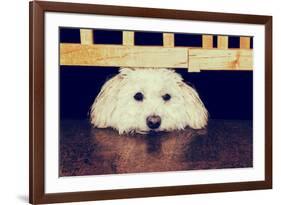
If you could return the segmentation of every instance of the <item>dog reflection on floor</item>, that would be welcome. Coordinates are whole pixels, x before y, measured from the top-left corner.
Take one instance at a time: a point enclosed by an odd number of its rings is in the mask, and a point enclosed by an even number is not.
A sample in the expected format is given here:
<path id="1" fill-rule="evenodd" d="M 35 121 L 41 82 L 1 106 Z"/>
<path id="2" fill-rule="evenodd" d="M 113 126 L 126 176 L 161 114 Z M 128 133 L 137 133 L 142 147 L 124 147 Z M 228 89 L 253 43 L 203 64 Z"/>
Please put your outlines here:
<path id="1" fill-rule="evenodd" d="M 188 166 L 186 162 L 185 155 L 189 149 L 189 145 L 195 136 L 205 134 L 206 130 L 195 131 L 191 129 L 182 131 L 167 133 L 156 132 L 146 135 L 137 134 L 133 135 L 120 135 L 112 130 L 108 129 L 92 129 L 92 143 L 96 145 L 97 152 L 93 153 L 95 161 L 93 161 L 99 169 L 104 169 L 103 172 L 124 173 L 144 172 L 163 171 L 171 171 L 188 169 Z"/>

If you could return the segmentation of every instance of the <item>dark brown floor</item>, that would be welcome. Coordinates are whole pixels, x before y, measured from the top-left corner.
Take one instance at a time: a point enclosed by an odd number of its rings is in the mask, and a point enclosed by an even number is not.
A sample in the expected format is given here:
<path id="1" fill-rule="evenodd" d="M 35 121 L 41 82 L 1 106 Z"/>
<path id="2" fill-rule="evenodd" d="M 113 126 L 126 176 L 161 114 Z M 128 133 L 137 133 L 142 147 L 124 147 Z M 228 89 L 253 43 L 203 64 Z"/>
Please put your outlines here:
<path id="1" fill-rule="evenodd" d="M 96 175 L 101 174 L 128 173 L 170 171 L 190 170 L 207 169 L 230 168 L 252 167 L 252 121 L 210 120 L 207 129 L 197 131 L 189 129 L 180 132 L 162 133 L 149 136 L 149 135 L 120 135 L 115 131 L 111 129 L 94 129 L 89 125 L 87 121 L 69 120 L 61 121 L 60 140 L 60 176 Z"/>

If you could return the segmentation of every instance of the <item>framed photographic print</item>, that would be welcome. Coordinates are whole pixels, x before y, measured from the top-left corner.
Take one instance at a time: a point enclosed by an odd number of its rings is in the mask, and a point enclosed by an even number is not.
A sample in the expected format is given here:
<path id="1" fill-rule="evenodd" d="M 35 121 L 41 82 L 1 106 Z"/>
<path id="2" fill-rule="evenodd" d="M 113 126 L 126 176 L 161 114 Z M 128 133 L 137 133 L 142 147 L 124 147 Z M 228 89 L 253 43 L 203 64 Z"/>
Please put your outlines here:
<path id="1" fill-rule="evenodd" d="M 174 195 L 261 189 L 270 189 L 272 185 L 272 16 L 248 15 L 160 9 L 33 1 L 30 5 L 30 203 L 47 203 Z"/>

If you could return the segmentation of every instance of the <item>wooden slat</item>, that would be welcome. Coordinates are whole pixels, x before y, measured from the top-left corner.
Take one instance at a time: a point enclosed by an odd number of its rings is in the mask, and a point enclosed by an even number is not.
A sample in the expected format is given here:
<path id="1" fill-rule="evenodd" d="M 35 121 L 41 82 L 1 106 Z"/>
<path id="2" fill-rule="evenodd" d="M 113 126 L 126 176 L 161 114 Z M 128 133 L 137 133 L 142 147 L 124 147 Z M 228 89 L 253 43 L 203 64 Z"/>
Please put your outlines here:
<path id="1" fill-rule="evenodd" d="M 179 68 L 188 68 L 189 72 L 197 72 L 201 70 L 253 70 L 253 57 L 252 50 L 248 49 L 214 49 L 177 47 L 169 48 L 154 46 L 135 46 L 131 47 L 119 45 L 91 45 L 69 44 L 60 44 L 60 65 L 73 65 L 96 66 L 115 66 L 122 67 L 120 66 L 133 67 L 156 67 Z"/>
<path id="2" fill-rule="evenodd" d="M 134 44 L 134 32 L 130 31 L 123 31 L 123 45 L 129 46 L 133 46 Z"/>
<path id="3" fill-rule="evenodd" d="M 213 36 L 211 35 L 202 35 L 202 47 L 205 48 L 213 48 Z"/>
<path id="4" fill-rule="evenodd" d="M 218 36 L 217 45 L 218 48 L 221 49 L 228 49 L 228 36 Z"/>
<path id="5" fill-rule="evenodd" d="M 246 49 L 226 49 L 228 50 L 222 49 L 198 49 L 193 48 L 189 49 L 189 63 L 188 67 L 191 72 L 194 70 L 196 71 L 201 70 L 253 70 L 253 57 L 252 50 Z"/>
<path id="6" fill-rule="evenodd" d="M 250 37 L 240 37 L 240 48 L 245 49 L 250 49 Z"/>
<path id="7" fill-rule="evenodd" d="M 113 45 L 96 45 L 64 44 L 60 44 L 60 65 L 73 65 L 96 66 L 112 66 L 143 67 L 166 67 L 175 68 L 180 67 L 187 68 L 188 63 L 187 50 L 189 48 L 168 48 L 152 46 L 137 46 L 129 47 L 131 46 Z"/>
<path id="8" fill-rule="evenodd" d="M 80 40 L 82 45 L 88 45 L 93 44 L 93 30 L 89 29 L 80 29 Z"/>
<path id="9" fill-rule="evenodd" d="M 174 34 L 172 33 L 163 33 L 163 46 L 166 47 L 174 47 Z"/>

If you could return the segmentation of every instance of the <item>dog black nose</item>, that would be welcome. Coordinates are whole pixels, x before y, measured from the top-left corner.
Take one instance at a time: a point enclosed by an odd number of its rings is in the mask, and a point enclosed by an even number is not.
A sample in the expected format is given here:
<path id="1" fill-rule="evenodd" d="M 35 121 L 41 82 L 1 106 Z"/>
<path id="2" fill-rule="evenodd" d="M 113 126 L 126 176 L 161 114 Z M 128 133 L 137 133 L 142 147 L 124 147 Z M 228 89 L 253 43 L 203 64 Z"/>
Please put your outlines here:
<path id="1" fill-rule="evenodd" d="M 161 124 L 161 120 L 160 116 L 154 115 L 150 116 L 148 116 L 146 120 L 147 126 L 151 129 L 155 129 L 159 128 Z"/>

